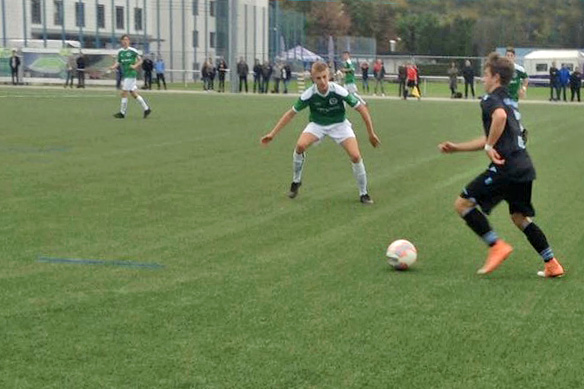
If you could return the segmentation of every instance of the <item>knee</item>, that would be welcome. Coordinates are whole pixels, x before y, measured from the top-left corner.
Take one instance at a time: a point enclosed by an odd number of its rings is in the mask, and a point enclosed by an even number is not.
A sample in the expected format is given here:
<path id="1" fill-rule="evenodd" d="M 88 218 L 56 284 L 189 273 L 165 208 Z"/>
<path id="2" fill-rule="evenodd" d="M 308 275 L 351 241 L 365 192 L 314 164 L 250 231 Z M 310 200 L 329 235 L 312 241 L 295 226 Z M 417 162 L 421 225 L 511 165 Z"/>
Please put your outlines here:
<path id="1" fill-rule="evenodd" d="M 360 162 L 361 161 L 361 157 L 360 154 L 355 154 L 357 155 L 350 155 L 350 158 L 351 162 L 355 164 Z"/>
<path id="2" fill-rule="evenodd" d="M 512 213 L 511 218 L 512 222 L 521 230 L 525 229 L 532 221 L 530 218 L 520 213 Z"/>
<path id="3" fill-rule="evenodd" d="M 296 146 L 295 150 L 297 154 L 301 154 L 305 152 L 306 148 L 307 147 L 303 144 L 298 143 Z"/>
<path id="4" fill-rule="evenodd" d="M 457 213 L 462 216 L 463 215 L 470 209 L 474 208 L 475 207 L 475 203 L 467 199 L 460 197 L 459 197 L 455 200 L 454 204 L 454 208 Z"/>

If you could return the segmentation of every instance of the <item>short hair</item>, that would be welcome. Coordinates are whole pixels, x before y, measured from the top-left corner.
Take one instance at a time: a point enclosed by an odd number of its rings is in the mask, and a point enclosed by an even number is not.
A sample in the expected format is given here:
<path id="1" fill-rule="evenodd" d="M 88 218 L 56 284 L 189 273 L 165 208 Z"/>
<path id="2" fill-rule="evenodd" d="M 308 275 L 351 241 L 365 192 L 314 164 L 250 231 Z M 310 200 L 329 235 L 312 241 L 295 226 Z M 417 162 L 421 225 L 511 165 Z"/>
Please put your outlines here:
<path id="1" fill-rule="evenodd" d="M 314 62 L 311 68 L 311 72 L 321 72 L 327 70 L 328 70 L 328 65 L 325 63 L 321 61 L 316 61 L 318 62 Z"/>
<path id="2" fill-rule="evenodd" d="M 350 52 L 346 50 L 347 51 L 343 51 L 343 54 L 350 54 Z"/>
<path id="3" fill-rule="evenodd" d="M 490 73 L 494 76 L 498 74 L 500 78 L 502 86 L 507 86 L 511 80 L 514 72 L 514 66 L 513 62 L 504 56 L 499 55 L 497 52 L 492 52 L 488 56 L 484 66 L 485 69 L 489 69 Z"/>
<path id="4" fill-rule="evenodd" d="M 512 54 L 516 54 L 515 51 L 514 47 L 510 46 L 509 45 L 506 49 L 506 53 L 509 52 L 514 53 Z"/>
<path id="5" fill-rule="evenodd" d="M 127 34 L 123 34 L 120 39 L 121 40 L 125 39 L 126 38 L 130 39 L 130 36 Z"/>

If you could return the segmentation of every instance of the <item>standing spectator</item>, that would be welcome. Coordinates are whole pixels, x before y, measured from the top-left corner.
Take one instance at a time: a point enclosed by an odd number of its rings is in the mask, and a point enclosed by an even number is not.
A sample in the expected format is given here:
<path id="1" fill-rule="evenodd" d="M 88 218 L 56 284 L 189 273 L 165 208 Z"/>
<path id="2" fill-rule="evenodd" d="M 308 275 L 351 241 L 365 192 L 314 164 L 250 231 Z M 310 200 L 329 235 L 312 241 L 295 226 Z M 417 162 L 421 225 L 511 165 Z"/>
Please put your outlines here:
<path id="1" fill-rule="evenodd" d="M 159 56 L 155 64 L 156 78 L 158 89 L 159 91 L 160 89 L 160 81 L 162 81 L 164 86 L 165 91 L 167 87 L 165 79 L 165 64 L 162 58 Z"/>
<path id="2" fill-rule="evenodd" d="M 71 89 L 73 86 L 74 74 L 76 67 L 76 63 L 74 55 L 70 55 L 67 60 L 66 69 L 66 81 L 64 87 L 70 86 Z"/>
<path id="3" fill-rule="evenodd" d="M 209 58 L 209 60 L 207 64 L 207 79 L 208 83 L 207 90 L 214 90 L 214 80 L 216 76 L 217 70 L 213 63 L 212 58 Z"/>
<path id="4" fill-rule="evenodd" d="M 145 56 L 142 63 L 142 69 L 144 72 L 144 84 L 143 89 L 147 89 L 151 90 L 152 82 L 152 73 L 154 68 L 154 64 L 152 60 L 151 60 L 149 56 Z"/>
<path id="5" fill-rule="evenodd" d="M 280 82 L 282 78 L 283 69 L 283 65 L 279 62 L 275 64 L 274 69 L 274 84 L 273 88 L 272 93 L 279 93 L 279 88 Z"/>
<path id="6" fill-rule="evenodd" d="M 206 92 L 208 89 L 208 73 L 207 69 L 208 69 L 207 61 L 205 61 L 201 69 L 201 77 L 203 84 L 203 88 Z"/>
<path id="7" fill-rule="evenodd" d="M 82 52 L 80 51 L 76 61 L 77 69 L 78 83 L 77 88 L 85 88 L 85 66 L 86 68 L 85 58 Z"/>
<path id="8" fill-rule="evenodd" d="M 218 72 L 219 83 L 218 92 L 225 92 L 225 83 L 226 73 L 228 69 L 227 63 L 224 59 L 220 59 L 219 63 L 217 68 Z"/>
<path id="9" fill-rule="evenodd" d="M 557 67 L 556 68 L 556 63 L 554 60 L 549 70 L 550 84 L 550 101 L 558 101 L 560 98 L 560 92 L 559 71 Z M 555 92 L 556 97 L 554 97 L 554 90 Z"/>
<path id="10" fill-rule="evenodd" d="M 239 78 L 239 91 L 241 94 L 242 90 L 242 85 L 246 86 L 245 87 L 245 92 L 248 93 L 248 87 L 247 76 L 249 72 L 249 68 L 247 64 L 241 56 L 240 60 L 237 65 L 237 71 Z"/>
<path id="11" fill-rule="evenodd" d="M 269 87 L 269 83 L 273 70 L 273 68 L 271 64 L 266 60 L 262 68 L 262 87 L 263 85 L 262 93 L 268 93 Z"/>
<path id="12" fill-rule="evenodd" d="M 384 85 L 385 70 L 384 65 L 381 59 L 377 59 L 374 65 L 373 69 L 373 73 L 375 80 L 374 96 L 375 95 L 377 95 L 378 85 L 380 89 L 382 96 L 385 96 L 384 89 Z"/>
<path id="13" fill-rule="evenodd" d="M 253 92 L 256 93 L 261 93 L 263 89 L 262 82 L 262 67 L 260 61 L 256 57 L 253 69 L 253 78 L 254 76 L 253 83 Z"/>
<path id="14" fill-rule="evenodd" d="M 474 83 L 474 79 L 475 75 L 473 67 L 472 68 L 471 63 L 469 60 L 465 60 L 465 65 L 462 72 L 464 80 L 465 88 L 465 99 L 469 98 L 468 97 L 468 93 L 469 85 L 471 90 L 473 100 L 475 98 Z"/>
<path id="15" fill-rule="evenodd" d="M 455 62 L 451 62 L 451 66 L 448 70 L 449 83 L 449 87 L 451 92 L 451 98 L 455 98 L 456 96 L 457 89 L 458 75 L 458 70 L 456 66 Z"/>
<path id="16" fill-rule="evenodd" d="M 362 81 L 363 91 L 369 93 L 369 87 L 368 83 L 369 73 L 369 65 L 368 63 L 365 59 L 362 63 L 361 61 L 360 67 L 362 74 Z"/>
<path id="17" fill-rule="evenodd" d="M 10 58 L 9 64 L 11 71 L 12 84 L 14 85 L 18 85 L 19 83 L 19 69 L 21 62 L 20 58 L 17 54 L 16 50 L 14 48 L 12 51 L 12 55 Z"/>
<path id="18" fill-rule="evenodd" d="M 407 82 L 406 87 L 404 90 L 404 99 L 407 99 L 408 94 L 410 94 L 410 90 L 412 91 L 412 95 L 418 94 L 420 97 L 419 84 L 419 73 L 416 65 L 413 62 L 408 64 L 406 70 L 407 78 Z"/>
<path id="19" fill-rule="evenodd" d="M 398 81 L 399 85 L 398 90 L 398 96 L 400 97 L 404 95 L 406 87 L 407 73 L 407 64 L 403 64 L 398 67 Z"/>
<path id="20" fill-rule="evenodd" d="M 566 64 L 562 64 L 562 66 L 559 72 L 560 85 L 563 96 L 563 101 L 567 101 L 566 93 L 567 85 L 569 84 L 570 80 L 570 72 Z"/>
<path id="21" fill-rule="evenodd" d="M 575 94 L 577 97 L 577 101 L 579 102 L 581 101 L 580 94 L 580 90 L 582 82 L 582 74 L 578 68 L 577 66 L 576 68 L 570 77 L 571 97 L 571 101 L 574 101 Z"/>
<path id="22" fill-rule="evenodd" d="M 283 68 L 284 72 L 283 73 L 283 81 L 284 89 L 283 93 L 286 94 L 288 93 L 288 86 L 291 80 L 292 74 L 291 68 L 289 64 L 290 63 L 285 63 L 284 67 Z"/>

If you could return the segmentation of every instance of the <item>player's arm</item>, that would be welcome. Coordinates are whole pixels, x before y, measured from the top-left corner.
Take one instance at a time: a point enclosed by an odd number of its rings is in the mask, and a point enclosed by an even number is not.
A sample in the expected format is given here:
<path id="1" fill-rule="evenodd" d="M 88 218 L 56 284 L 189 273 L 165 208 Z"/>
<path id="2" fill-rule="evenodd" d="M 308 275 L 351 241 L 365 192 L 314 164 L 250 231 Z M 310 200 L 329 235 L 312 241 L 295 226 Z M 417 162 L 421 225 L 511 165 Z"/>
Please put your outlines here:
<path id="1" fill-rule="evenodd" d="M 486 143 L 486 136 L 483 136 L 469 141 L 457 143 L 449 141 L 446 141 L 439 144 L 438 147 L 441 152 L 446 153 L 462 152 L 477 151 L 483 149 Z"/>
<path id="2" fill-rule="evenodd" d="M 491 116 L 492 120 L 488 138 L 486 140 L 484 147 L 485 150 L 490 159 L 496 164 L 502 165 L 505 161 L 493 147 L 497 142 L 505 129 L 507 118 L 507 114 L 503 108 L 498 108 L 493 111 Z"/>
<path id="3" fill-rule="evenodd" d="M 113 70 L 117 69 L 120 65 L 118 61 L 116 60 L 113 65 L 108 68 L 113 71 Z"/>
<path id="4" fill-rule="evenodd" d="M 368 108 L 363 104 L 359 104 L 355 109 L 359 112 L 366 126 L 367 132 L 368 132 L 369 140 L 372 146 L 375 147 L 380 146 L 381 142 L 374 130 L 372 120 Z"/>
<path id="5" fill-rule="evenodd" d="M 137 70 L 142 67 L 141 66 L 143 62 L 143 61 L 142 57 L 138 56 L 137 59 L 137 60 L 131 67 L 135 70 Z"/>
<path id="6" fill-rule="evenodd" d="M 529 82 L 529 77 L 527 73 L 522 73 L 521 76 L 521 85 L 519 91 L 519 96 L 520 98 L 524 98 L 526 95 L 527 90 Z"/>
<path id="7" fill-rule="evenodd" d="M 291 109 L 286 112 L 283 115 L 272 130 L 261 138 L 261 143 L 265 145 L 272 141 L 277 134 L 293 119 L 297 112 L 293 109 Z"/>

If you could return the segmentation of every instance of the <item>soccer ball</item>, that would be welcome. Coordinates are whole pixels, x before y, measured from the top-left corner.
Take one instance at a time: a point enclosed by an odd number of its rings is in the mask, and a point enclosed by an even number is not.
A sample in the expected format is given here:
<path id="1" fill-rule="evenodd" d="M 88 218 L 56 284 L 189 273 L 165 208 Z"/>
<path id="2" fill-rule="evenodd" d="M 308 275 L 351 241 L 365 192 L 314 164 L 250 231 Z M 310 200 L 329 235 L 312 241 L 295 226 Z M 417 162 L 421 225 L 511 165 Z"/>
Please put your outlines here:
<path id="1" fill-rule="evenodd" d="M 417 258 L 417 251 L 414 245 L 410 242 L 404 239 L 400 239 L 393 242 L 388 246 L 386 253 L 389 265 L 398 270 L 407 270 L 410 266 L 414 264 Z"/>

